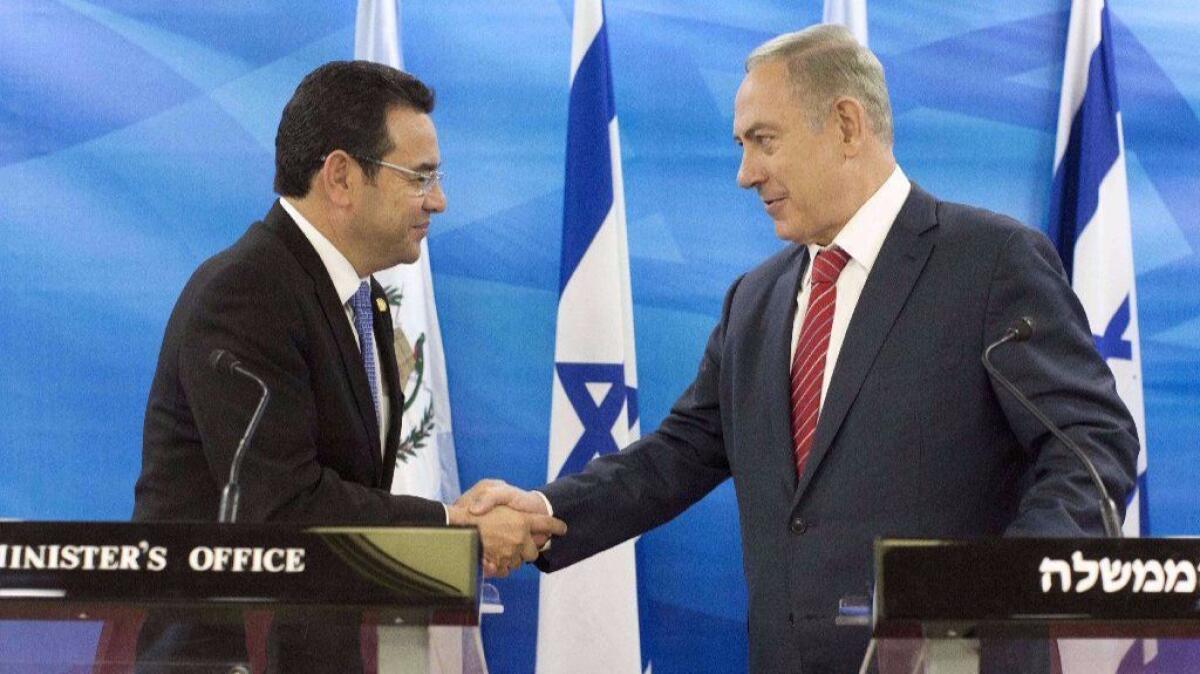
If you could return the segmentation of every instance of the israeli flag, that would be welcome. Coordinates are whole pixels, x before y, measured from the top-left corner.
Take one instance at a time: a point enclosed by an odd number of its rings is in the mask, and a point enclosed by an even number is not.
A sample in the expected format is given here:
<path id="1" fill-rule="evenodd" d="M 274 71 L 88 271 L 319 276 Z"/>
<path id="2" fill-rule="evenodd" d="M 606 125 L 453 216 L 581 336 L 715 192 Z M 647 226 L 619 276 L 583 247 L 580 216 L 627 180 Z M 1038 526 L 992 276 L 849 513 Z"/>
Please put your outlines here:
<path id="1" fill-rule="evenodd" d="M 1138 320 L 1124 147 L 1108 8 L 1104 0 L 1074 0 L 1070 15 L 1057 134 L 1049 230 L 1089 320 L 1097 348 L 1113 371 L 1118 392 L 1134 418 L 1142 445 L 1139 455 L 1137 488 L 1127 504 L 1123 530 L 1126 537 L 1147 534 L 1145 429 Z M 1141 672 L 1157 653 L 1156 640 L 1062 640 L 1058 643 L 1065 673 Z"/>
<path id="2" fill-rule="evenodd" d="M 1148 532 L 1146 504 L 1146 462 L 1142 373 L 1124 146 L 1108 10 L 1104 0 L 1075 0 L 1071 11 L 1059 115 L 1049 232 L 1059 251 L 1076 292 L 1085 308 L 1098 350 L 1114 372 L 1118 391 L 1134 418 L 1143 446 L 1139 454 L 1137 489 L 1129 501 L 1123 529 L 1126 536 L 1138 536 Z"/>
<path id="3" fill-rule="evenodd" d="M 547 473 L 550 480 L 579 471 L 595 456 L 614 453 L 639 437 L 636 371 L 629 264 L 618 127 L 615 112 L 602 0 L 575 0 L 573 28 L 560 285 Z M 536 665 L 538 672 L 613 673 L 641 671 L 634 540 L 628 542 L 553 574 L 541 576 Z"/>

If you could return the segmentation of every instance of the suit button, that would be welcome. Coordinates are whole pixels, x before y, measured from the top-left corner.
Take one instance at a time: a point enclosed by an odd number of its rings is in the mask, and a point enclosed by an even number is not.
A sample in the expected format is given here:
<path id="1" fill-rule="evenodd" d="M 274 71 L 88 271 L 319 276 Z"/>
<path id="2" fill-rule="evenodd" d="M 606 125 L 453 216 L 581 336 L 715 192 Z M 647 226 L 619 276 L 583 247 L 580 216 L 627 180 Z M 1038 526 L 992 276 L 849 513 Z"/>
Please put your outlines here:
<path id="1" fill-rule="evenodd" d="M 790 529 L 793 534 L 802 534 L 806 532 L 809 525 L 802 517 L 794 517 L 790 524 Z"/>

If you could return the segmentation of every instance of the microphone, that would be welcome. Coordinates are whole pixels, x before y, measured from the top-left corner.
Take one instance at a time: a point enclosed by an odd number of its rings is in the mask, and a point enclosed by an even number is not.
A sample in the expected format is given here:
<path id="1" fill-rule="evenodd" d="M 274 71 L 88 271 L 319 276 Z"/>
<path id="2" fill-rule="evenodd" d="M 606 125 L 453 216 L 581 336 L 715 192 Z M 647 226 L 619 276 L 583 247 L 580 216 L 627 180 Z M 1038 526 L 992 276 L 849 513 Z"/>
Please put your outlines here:
<path id="1" fill-rule="evenodd" d="M 231 523 L 236 521 L 239 506 L 240 492 L 239 478 L 241 464 L 270 398 L 270 392 L 265 382 L 259 377 L 244 367 L 233 354 L 223 349 L 214 349 L 211 353 L 209 359 L 210 366 L 219 372 L 228 373 L 235 373 L 248 378 L 255 382 L 261 389 L 260 399 L 235 451 L 233 458 L 228 481 L 221 494 L 218 522 Z"/>
<path id="2" fill-rule="evenodd" d="M 1101 497 L 1099 503 L 1106 536 L 1110 538 L 1121 538 L 1122 534 L 1116 507 L 1100 477 L 1094 463 L 1081 448 L 1038 408 L 1008 379 L 997 370 L 990 361 L 991 352 L 1005 342 L 1024 342 L 1032 337 L 1034 330 L 1033 321 L 1028 317 L 1020 317 L 1014 321 L 1001 337 L 986 348 L 981 357 L 982 364 L 995 380 L 999 382 L 1027 410 L 1047 429 L 1059 440 L 1070 449 L 1083 464 Z"/>
<path id="3" fill-rule="evenodd" d="M 214 349 L 209 356 L 209 362 L 210 366 L 220 372 L 233 373 L 233 368 L 241 365 L 240 361 L 231 353 L 223 349 Z"/>

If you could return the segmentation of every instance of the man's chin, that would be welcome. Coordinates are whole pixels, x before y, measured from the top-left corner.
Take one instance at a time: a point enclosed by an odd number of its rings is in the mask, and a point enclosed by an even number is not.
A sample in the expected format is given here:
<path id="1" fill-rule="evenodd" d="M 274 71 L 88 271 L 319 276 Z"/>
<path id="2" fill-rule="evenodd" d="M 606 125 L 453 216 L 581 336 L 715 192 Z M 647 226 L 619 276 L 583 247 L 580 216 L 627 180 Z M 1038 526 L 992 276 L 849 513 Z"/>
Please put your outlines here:
<path id="1" fill-rule="evenodd" d="M 801 243 L 801 239 L 800 232 L 796 226 L 784 219 L 778 219 L 772 218 L 774 225 L 775 233 L 778 239 L 795 243 Z"/>
<path id="2" fill-rule="evenodd" d="M 405 252 L 397 255 L 392 258 L 384 269 L 389 269 L 401 265 L 407 265 L 416 263 L 420 258 L 419 248 L 416 252 Z"/>

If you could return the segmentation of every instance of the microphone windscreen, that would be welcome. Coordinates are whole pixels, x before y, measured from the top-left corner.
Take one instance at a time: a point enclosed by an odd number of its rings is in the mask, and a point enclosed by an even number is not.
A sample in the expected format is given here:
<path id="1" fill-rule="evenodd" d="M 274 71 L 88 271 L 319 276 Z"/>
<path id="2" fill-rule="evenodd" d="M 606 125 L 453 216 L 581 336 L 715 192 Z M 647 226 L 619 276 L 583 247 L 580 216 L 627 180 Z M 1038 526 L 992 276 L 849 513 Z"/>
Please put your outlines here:
<path id="1" fill-rule="evenodd" d="M 223 349 L 214 349 L 210 354 L 209 359 L 209 363 L 212 368 L 219 371 L 228 372 L 232 372 L 234 367 L 241 363 L 229 352 Z"/>
<path id="2" fill-rule="evenodd" d="M 1027 316 L 1023 316 L 1014 321 L 1010 328 L 1013 334 L 1013 341 L 1018 342 L 1026 341 L 1032 337 L 1034 330 L 1033 320 Z"/>

